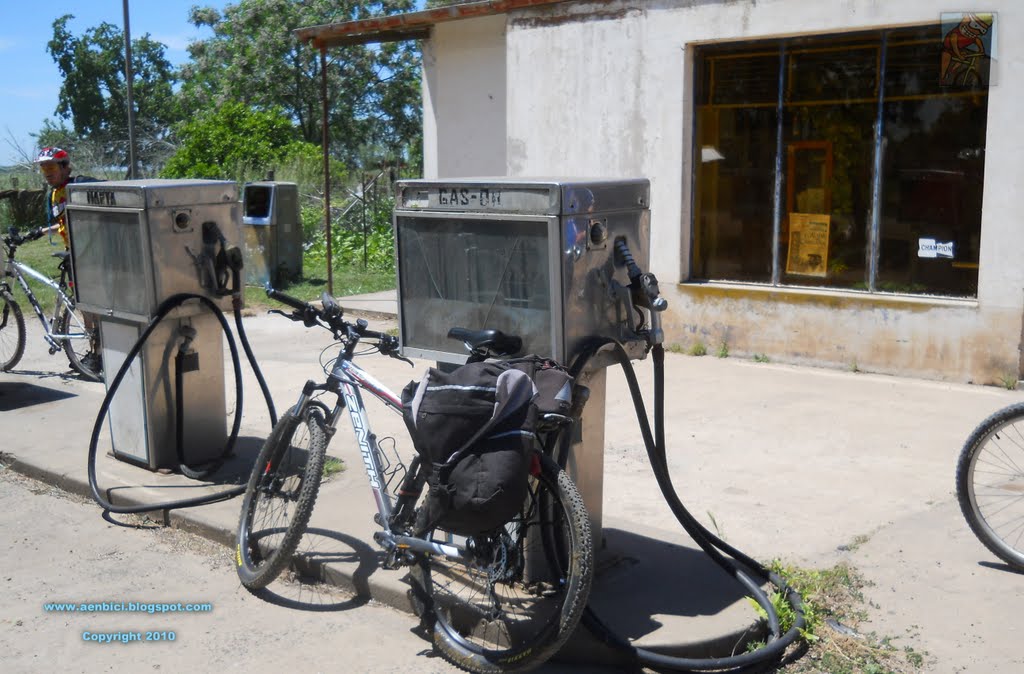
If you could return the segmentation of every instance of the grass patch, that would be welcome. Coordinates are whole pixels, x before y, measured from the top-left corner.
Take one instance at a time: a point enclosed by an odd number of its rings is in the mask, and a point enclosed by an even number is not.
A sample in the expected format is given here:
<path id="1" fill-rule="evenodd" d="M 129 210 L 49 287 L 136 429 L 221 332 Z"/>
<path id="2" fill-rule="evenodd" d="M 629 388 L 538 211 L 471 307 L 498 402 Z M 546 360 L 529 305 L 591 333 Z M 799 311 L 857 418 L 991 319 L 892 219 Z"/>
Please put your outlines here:
<path id="1" fill-rule="evenodd" d="M 759 353 L 755 353 L 753 357 L 753 361 L 760 363 L 770 363 L 770 357 L 766 354 Z"/>
<path id="2" fill-rule="evenodd" d="M 925 664 L 925 655 L 908 646 L 900 650 L 891 643 L 891 639 L 871 633 L 860 633 L 859 626 L 865 620 L 863 588 L 868 584 L 855 569 L 844 562 L 825 570 L 805 569 L 774 561 L 770 568 L 802 595 L 806 624 L 801 633 L 807 651 L 801 655 L 798 648 L 792 647 L 784 665 L 775 671 L 787 674 L 816 674 L 823 671 L 832 674 L 917 674 Z M 796 616 L 789 603 L 777 588 L 772 588 L 769 597 L 779 617 L 783 632 L 793 626 Z M 763 609 L 755 604 L 755 610 L 764 618 Z"/>
<path id="3" fill-rule="evenodd" d="M 729 349 L 727 341 L 723 341 L 720 345 L 716 355 L 719 358 L 727 358 L 729 355 Z"/>
<path id="4" fill-rule="evenodd" d="M 325 459 L 322 471 L 323 480 L 329 480 L 333 475 L 346 471 L 346 466 L 342 460 L 328 455 Z"/>
<path id="5" fill-rule="evenodd" d="M 363 269 L 360 263 L 354 265 L 334 265 L 333 282 L 333 296 L 340 297 L 375 292 L 396 288 L 395 273 Z M 303 274 L 300 278 L 281 284 L 277 289 L 305 301 L 316 301 L 327 288 L 326 263 L 308 257 L 304 259 Z M 268 299 L 263 287 L 249 286 L 245 290 L 245 303 L 247 308 L 257 311 L 283 307 L 278 303 Z"/>
<path id="6" fill-rule="evenodd" d="M 1008 390 L 1016 390 L 1018 383 L 1018 376 L 1016 372 L 1006 372 L 999 376 L 999 383 Z"/>
<path id="7" fill-rule="evenodd" d="M 707 349 L 702 341 L 698 340 L 690 348 L 688 352 L 690 356 L 703 356 L 707 354 Z"/>

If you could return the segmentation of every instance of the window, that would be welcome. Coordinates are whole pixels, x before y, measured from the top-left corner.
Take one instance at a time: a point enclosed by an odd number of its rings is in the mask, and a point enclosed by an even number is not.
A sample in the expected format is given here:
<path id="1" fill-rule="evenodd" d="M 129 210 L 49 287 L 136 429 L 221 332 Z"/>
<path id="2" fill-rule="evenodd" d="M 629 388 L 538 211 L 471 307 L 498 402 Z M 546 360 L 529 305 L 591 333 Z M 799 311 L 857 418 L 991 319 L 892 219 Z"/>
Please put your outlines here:
<path id="1" fill-rule="evenodd" d="M 950 43 L 959 27 L 945 24 L 915 28 L 704 47 L 698 50 L 693 249 L 695 278 L 952 296 L 976 296 L 988 90 L 988 56 L 969 56 L 961 49 L 950 67 Z M 988 44 L 979 38 L 977 49 L 984 50 Z M 990 32 L 982 20 L 982 39 Z"/>

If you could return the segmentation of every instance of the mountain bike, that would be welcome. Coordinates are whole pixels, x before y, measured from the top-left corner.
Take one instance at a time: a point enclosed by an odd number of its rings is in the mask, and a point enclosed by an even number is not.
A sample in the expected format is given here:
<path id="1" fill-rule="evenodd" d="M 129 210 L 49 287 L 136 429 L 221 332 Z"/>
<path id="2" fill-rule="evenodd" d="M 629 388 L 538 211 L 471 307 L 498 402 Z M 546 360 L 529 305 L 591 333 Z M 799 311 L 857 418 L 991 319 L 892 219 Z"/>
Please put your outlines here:
<path id="1" fill-rule="evenodd" d="M 956 488 L 960 507 L 971 529 L 983 544 L 1000 559 L 1016 569 L 1024 571 L 1024 403 L 1018 403 L 1001 409 L 987 418 L 971 433 L 960 454 L 956 470 Z"/>
<path id="2" fill-rule="evenodd" d="M 20 307 L 14 298 L 9 278 L 15 279 L 22 289 L 35 312 L 44 330 L 44 337 L 51 355 L 63 350 L 72 369 L 89 381 L 101 381 L 102 371 L 100 356 L 98 326 L 88 326 L 73 297 L 69 292 L 72 281 L 70 254 L 65 251 L 52 253 L 61 260 L 58 265 L 59 275 L 55 280 L 15 259 L 16 251 L 22 244 L 41 238 L 44 233 L 40 228 L 21 236 L 12 228 L 2 239 L 7 254 L 0 285 L 0 371 L 9 371 L 19 362 L 24 353 L 26 338 L 25 321 Z M 54 289 L 56 300 L 52 316 L 47 316 L 26 280 L 27 275 Z"/>
<path id="3" fill-rule="evenodd" d="M 386 457 L 371 428 L 361 391 L 367 392 L 395 413 L 402 414 L 402 400 L 352 360 L 358 345 L 367 345 L 381 354 L 410 362 L 399 354 L 399 338 L 369 329 L 366 321 L 346 322 L 336 301 L 324 292 L 322 309 L 270 289 L 267 295 L 295 309 L 291 314 L 274 311 L 293 320 L 328 329 L 340 343 L 339 355 L 324 368 L 326 382 L 307 381 L 295 405 L 280 419 L 261 448 L 245 491 L 237 535 L 236 570 L 243 585 L 253 591 L 267 586 L 288 565 L 307 526 L 318 494 L 326 448 L 334 435 L 343 410 L 347 409 L 377 509 L 374 541 L 384 550 L 383 568 L 407 568 L 416 599 L 414 607 L 433 632 L 434 645 L 447 661 L 474 672 L 519 672 L 539 665 L 556 652 L 574 630 L 586 605 L 593 572 L 593 549 L 588 515 L 575 485 L 546 452 L 573 422 L 572 418 L 549 414 L 537 433 L 545 440 L 531 450 L 528 494 L 517 516 L 489 533 L 466 537 L 424 526 L 430 487 L 424 489 L 432 466 L 415 453 L 406 467 L 397 455 Z M 521 339 L 495 331 L 452 330 L 471 350 L 471 361 L 508 357 L 520 349 Z M 336 400 L 330 407 L 318 398 L 329 394 Z"/>

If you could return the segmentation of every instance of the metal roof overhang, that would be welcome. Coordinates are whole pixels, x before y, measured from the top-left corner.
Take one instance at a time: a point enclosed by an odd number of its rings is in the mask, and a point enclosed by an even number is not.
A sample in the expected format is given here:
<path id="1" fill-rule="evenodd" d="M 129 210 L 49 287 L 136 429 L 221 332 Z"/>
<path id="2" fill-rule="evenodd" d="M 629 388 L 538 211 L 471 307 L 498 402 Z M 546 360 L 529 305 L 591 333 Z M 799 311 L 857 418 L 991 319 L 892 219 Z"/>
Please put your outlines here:
<path id="1" fill-rule="evenodd" d="M 520 9 L 557 4 L 569 0 L 485 0 L 407 13 L 301 28 L 294 31 L 299 40 L 321 50 L 333 47 L 361 44 L 388 42 L 428 38 L 432 27 L 438 23 L 501 14 Z"/>

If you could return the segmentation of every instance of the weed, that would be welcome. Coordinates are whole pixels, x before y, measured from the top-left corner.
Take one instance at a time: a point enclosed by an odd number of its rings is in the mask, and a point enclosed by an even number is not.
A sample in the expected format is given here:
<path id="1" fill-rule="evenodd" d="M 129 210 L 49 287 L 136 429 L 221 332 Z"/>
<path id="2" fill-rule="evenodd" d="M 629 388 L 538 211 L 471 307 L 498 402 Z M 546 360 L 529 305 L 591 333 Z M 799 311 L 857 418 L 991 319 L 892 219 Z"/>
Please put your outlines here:
<path id="1" fill-rule="evenodd" d="M 858 373 L 861 371 L 858 365 L 858 363 L 856 359 L 854 359 L 850 365 L 849 370 L 853 373 Z"/>
<path id="2" fill-rule="evenodd" d="M 690 356 L 702 356 L 706 355 L 707 351 L 706 347 L 702 341 L 698 340 L 690 347 L 689 352 Z"/>
<path id="3" fill-rule="evenodd" d="M 717 354 L 716 354 L 718 358 L 727 358 L 729 355 L 729 350 L 728 343 L 723 340 L 720 345 Z"/>
<path id="4" fill-rule="evenodd" d="M 870 536 L 866 534 L 861 534 L 854 537 L 854 539 L 849 543 L 838 546 L 839 551 L 854 551 L 866 542 L 870 540 Z"/>
<path id="5" fill-rule="evenodd" d="M 343 472 L 346 468 L 343 461 L 334 457 L 327 456 L 324 462 L 322 474 L 325 480 L 338 473 Z"/>
<path id="6" fill-rule="evenodd" d="M 824 671 L 833 674 L 903 674 L 918 671 L 925 663 L 925 654 L 919 653 L 911 647 L 904 647 L 901 653 L 888 638 L 859 632 L 857 627 L 867 617 L 861 607 L 866 602 L 862 591 L 866 583 L 856 570 L 843 563 L 828 569 L 806 569 L 785 565 L 776 559 L 770 566 L 771 570 L 784 579 L 802 596 L 805 622 L 800 634 L 809 649 L 805 656 L 789 663 L 777 671 L 787 674 L 810 674 Z M 769 587 L 768 597 L 780 620 L 780 628 L 784 631 L 793 626 L 796 616 L 783 589 Z M 756 604 L 754 609 L 764 620 L 766 613 Z M 855 538 L 853 545 L 860 545 L 867 536 Z"/>
<path id="7" fill-rule="evenodd" d="M 770 363 L 770 357 L 766 354 L 759 353 L 755 353 L 753 357 L 753 361 L 760 363 Z"/>
<path id="8" fill-rule="evenodd" d="M 710 520 L 713 527 L 718 538 L 722 539 L 723 541 L 727 539 L 726 538 L 716 519 L 711 511 L 707 511 L 707 515 Z"/>
<path id="9" fill-rule="evenodd" d="M 674 342 L 665 346 L 665 350 L 671 353 L 681 354 L 685 352 L 684 346 L 678 343 Z"/>
<path id="10" fill-rule="evenodd" d="M 999 376 L 999 383 L 1005 388 L 1009 390 L 1016 390 L 1018 383 L 1018 373 L 1014 372 L 1005 372 Z"/>

